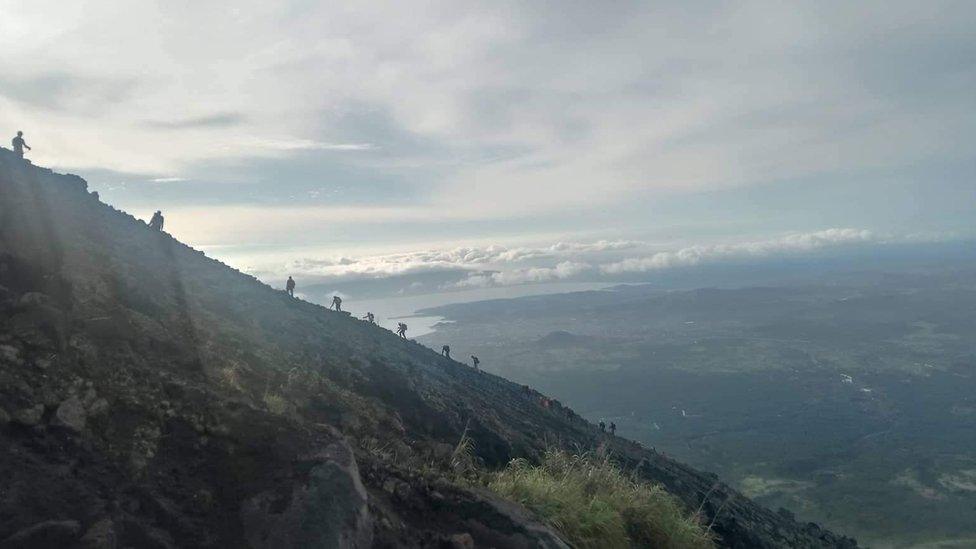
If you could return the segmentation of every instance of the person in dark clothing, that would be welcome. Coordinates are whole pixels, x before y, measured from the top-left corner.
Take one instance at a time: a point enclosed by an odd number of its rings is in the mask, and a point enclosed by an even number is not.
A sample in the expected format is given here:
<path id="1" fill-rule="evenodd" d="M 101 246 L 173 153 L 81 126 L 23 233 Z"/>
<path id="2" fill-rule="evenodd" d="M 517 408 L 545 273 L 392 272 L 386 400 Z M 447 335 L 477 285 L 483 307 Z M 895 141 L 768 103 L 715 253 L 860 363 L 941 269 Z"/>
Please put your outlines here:
<path id="1" fill-rule="evenodd" d="M 479 370 L 480 361 L 478 357 L 474 355 L 471 355 L 471 359 L 473 364 L 473 368 L 476 370 Z"/>
<path id="2" fill-rule="evenodd" d="M 331 307 L 334 308 L 337 312 L 341 312 L 341 310 L 342 298 L 337 295 L 333 297 L 333 298 Z"/>
<path id="3" fill-rule="evenodd" d="M 164 224 L 164 217 L 158 209 L 153 215 L 149 223 L 149 227 L 157 231 L 162 231 Z"/>
<path id="4" fill-rule="evenodd" d="M 609 428 L 612 436 L 615 436 L 615 434 L 617 427 L 614 422 L 610 422 Z"/>
<path id="5" fill-rule="evenodd" d="M 375 323 L 375 316 L 372 312 L 367 312 L 365 316 L 364 315 L 363 320 L 365 320 L 369 323 Z"/>
<path id="6" fill-rule="evenodd" d="M 443 345 L 441 351 L 442 356 L 449 358 L 450 358 L 450 346 L 448 345 Z"/>
<path id="7" fill-rule="evenodd" d="M 396 332 L 401 338 L 406 339 L 407 324 L 400 322 L 397 325 L 397 330 Z"/>
<path id="8" fill-rule="evenodd" d="M 604 421 L 600 421 L 599 424 L 599 425 L 601 432 L 605 432 L 606 430 L 606 425 Z"/>
<path id="9" fill-rule="evenodd" d="M 286 285 L 286 292 L 289 296 L 294 297 L 294 291 L 296 286 L 295 282 L 291 276 L 289 276 Z"/>
<path id="10" fill-rule="evenodd" d="M 23 158 L 24 154 L 24 149 L 31 150 L 31 147 L 27 145 L 23 137 L 23 131 L 18 131 L 16 136 L 12 140 L 12 144 L 15 154 L 21 158 Z"/>

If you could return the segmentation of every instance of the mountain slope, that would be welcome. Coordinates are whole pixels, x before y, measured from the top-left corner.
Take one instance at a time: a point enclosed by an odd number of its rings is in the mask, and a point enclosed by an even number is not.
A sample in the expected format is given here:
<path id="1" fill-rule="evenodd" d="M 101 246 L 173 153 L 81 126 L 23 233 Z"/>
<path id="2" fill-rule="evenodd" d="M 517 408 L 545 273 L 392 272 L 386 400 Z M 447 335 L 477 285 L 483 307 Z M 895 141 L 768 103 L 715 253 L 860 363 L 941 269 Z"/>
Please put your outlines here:
<path id="1" fill-rule="evenodd" d="M 474 371 L 380 328 L 289 297 L 190 248 L 97 200 L 80 178 L 28 165 L 4 150 L 0 152 L 0 439 L 7 450 L 0 458 L 0 541 L 0 546 L 105 547 L 328 547 L 476 545 L 502 547 L 562 547 L 560 537 L 520 508 L 476 489 L 458 486 L 437 476 L 465 431 L 482 466 L 497 469 L 515 457 L 539 458 L 549 444 L 569 449 L 608 445 L 621 464 L 664 486 L 692 510 L 700 509 L 725 547 L 854 547 L 853 541 L 762 508 L 707 475 L 623 439 L 605 439 L 596 428 L 560 405 L 543 406 L 541 395 L 498 377 Z"/>

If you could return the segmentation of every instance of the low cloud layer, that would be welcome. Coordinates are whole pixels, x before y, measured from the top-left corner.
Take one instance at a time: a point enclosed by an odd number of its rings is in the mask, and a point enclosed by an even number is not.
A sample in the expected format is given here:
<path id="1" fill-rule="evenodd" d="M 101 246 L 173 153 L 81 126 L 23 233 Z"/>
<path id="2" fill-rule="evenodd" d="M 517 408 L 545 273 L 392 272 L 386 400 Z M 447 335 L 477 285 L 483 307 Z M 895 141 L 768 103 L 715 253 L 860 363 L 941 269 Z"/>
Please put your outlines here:
<path id="1" fill-rule="evenodd" d="M 807 252 L 833 246 L 870 243 L 879 241 L 869 230 L 834 228 L 811 233 L 793 234 L 772 239 L 739 243 L 691 246 L 674 251 L 664 251 L 641 257 L 634 257 L 598 266 L 601 272 L 607 274 L 615 274 L 652 271 L 678 267 L 686 267 L 724 260 L 758 258 L 770 257 L 779 254 L 793 254 Z"/>
<path id="2" fill-rule="evenodd" d="M 481 270 L 516 265 L 531 261 L 551 260 L 566 257 L 573 257 L 632 249 L 642 246 L 641 242 L 601 240 L 589 243 L 560 242 L 540 247 L 507 247 L 499 245 L 491 245 L 483 247 L 463 247 L 441 250 L 428 250 L 354 258 L 350 257 L 340 257 L 321 259 L 303 258 L 286 264 L 285 270 L 307 275 L 343 279 L 359 277 L 380 277 L 453 269 Z M 543 281 L 549 277 L 545 274 L 547 268 L 542 267 L 535 271 L 535 280 L 530 276 L 518 275 L 524 282 Z M 566 261 L 563 267 L 557 267 L 562 276 L 568 275 L 575 263 Z M 508 283 L 517 283 L 515 278 L 498 278 Z"/>
<path id="3" fill-rule="evenodd" d="M 610 282 L 643 274 L 647 280 L 653 280 L 653 273 L 673 269 L 736 262 L 794 257 L 826 251 L 943 239 L 946 235 L 924 237 L 917 235 L 879 235 L 864 229 L 832 228 L 819 231 L 786 234 L 764 239 L 691 245 L 673 249 L 659 249 L 648 243 L 633 241 L 560 242 L 545 246 L 506 247 L 498 245 L 422 251 L 359 257 L 308 258 L 256 273 L 267 278 L 276 279 L 291 275 L 319 283 L 408 277 L 424 273 L 455 272 L 462 274 L 455 281 L 444 284 L 440 290 L 453 290 L 569 281 L 578 282 Z"/>

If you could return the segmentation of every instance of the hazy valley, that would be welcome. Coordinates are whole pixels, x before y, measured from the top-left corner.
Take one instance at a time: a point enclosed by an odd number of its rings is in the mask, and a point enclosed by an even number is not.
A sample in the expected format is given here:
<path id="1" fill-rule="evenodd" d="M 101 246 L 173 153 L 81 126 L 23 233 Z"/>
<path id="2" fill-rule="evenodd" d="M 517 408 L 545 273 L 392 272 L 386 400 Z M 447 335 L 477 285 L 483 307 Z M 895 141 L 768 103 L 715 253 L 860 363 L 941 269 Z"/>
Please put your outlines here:
<path id="1" fill-rule="evenodd" d="M 654 286 L 623 286 L 608 290 L 453 305 L 422 311 L 449 319 L 422 340 L 437 348 L 443 342 L 480 356 L 484 368 L 550 393 L 594 421 L 616 422 L 620 433 L 733 481 L 740 489 L 773 508 L 785 507 L 804 520 L 818 520 L 879 547 L 975 537 L 976 516 L 976 334 L 976 269 L 964 250 L 952 269 L 931 261 L 886 266 L 888 270 L 841 272 L 779 286 L 666 291 Z"/>

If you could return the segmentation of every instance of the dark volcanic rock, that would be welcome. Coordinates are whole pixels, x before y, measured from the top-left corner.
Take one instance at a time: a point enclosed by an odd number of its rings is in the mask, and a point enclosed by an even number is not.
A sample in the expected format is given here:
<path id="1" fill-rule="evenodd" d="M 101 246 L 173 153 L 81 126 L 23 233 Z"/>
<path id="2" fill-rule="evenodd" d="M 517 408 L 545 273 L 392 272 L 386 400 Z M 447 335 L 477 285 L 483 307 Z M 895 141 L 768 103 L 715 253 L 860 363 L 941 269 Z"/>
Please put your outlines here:
<path id="1" fill-rule="evenodd" d="M 57 408 L 51 422 L 52 425 L 63 427 L 77 433 L 84 431 L 86 424 L 86 412 L 81 400 L 77 396 L 72 396 L 61 403 Z"/>
<path id="2" fill-rule="evenodd" d="M 104 518 L 94 523 L 85 533 L 79 541 L 79 549 L 116 549 L 118 546 L 118 536 L 115 524 L 110 518 Z"/>
<path id="3" fill-rule="evenodd" d="M 71 520 L 58 521 L 50 520 L 38 523 L 15 533 L 0 543 L 0 549 L 60 549 L 71 545 L 78 537 L 81 527 L 77 521 Z"/>
<path id="4" fill-rule="evenodd" d="M 342 442 L 337 442 L 317 454 L 316 459 L 322 461 L 310 470 L 304 483 L 294 485 L 290 493 L 274 488 L 255 495 L 243 503 L 241 514 L 245 530 L 245 538 L 251 547 L 273 549 L 284 547 L 361 548 L 370 547 L 372 540 L 372 528 L 367 506 L 367 495 L 359 477 L 358 469 L 350 448 Z"/>

